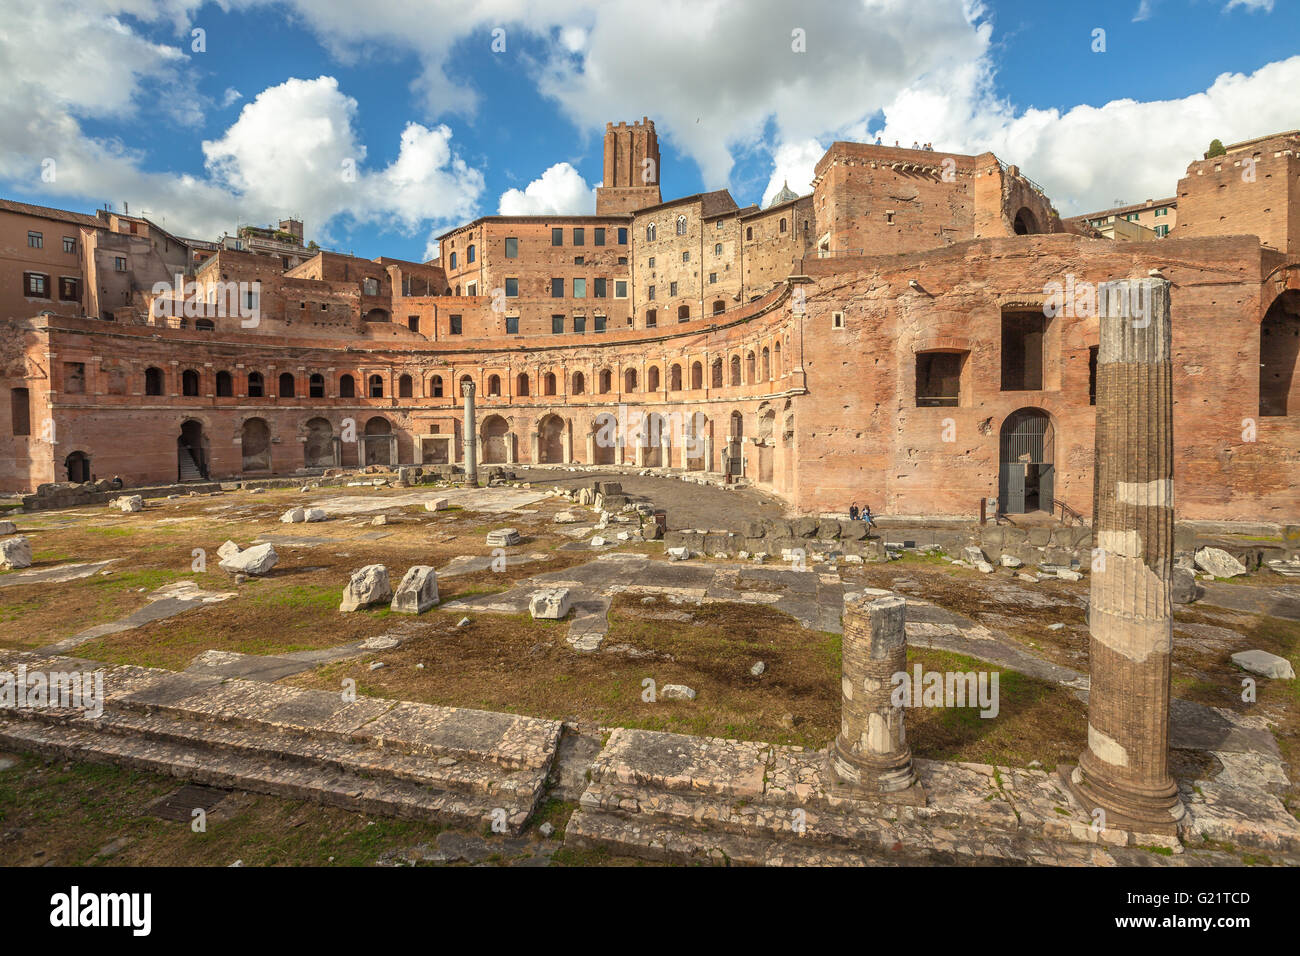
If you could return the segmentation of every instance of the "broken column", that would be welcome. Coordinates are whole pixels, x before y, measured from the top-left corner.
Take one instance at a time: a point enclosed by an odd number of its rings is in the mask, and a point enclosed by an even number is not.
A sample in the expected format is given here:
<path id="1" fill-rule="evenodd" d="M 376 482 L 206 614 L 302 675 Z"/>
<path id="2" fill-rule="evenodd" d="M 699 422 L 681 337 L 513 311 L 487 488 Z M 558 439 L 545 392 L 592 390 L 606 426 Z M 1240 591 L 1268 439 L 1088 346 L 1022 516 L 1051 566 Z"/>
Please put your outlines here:
<path id="1" fill-rule="evenodd" d="M 466 477 L 469 484 L 478 485 L 476 420 L 475 409 L 475 384 L 472 380 L 461 383 L 464 399 L 464 415 L 463 430 L 464 454 Z"/>
<path id="2" fill-rule="evenodd" d="M 1099 291 L 1100 336 L 1096 388 L 1094 517 L 1094 557 L 1090 588 L 1090 677 L 1088 745 L 1067 782 L 1090 814 L 1103 810 L 1100 826 L 1144 833 L 1173 834 L 1184 810 L 1168 766 L 1170 684 L 1172 639 L 1173 501 L 1172 382 L 1169 282 L 1162 279 L 1128 279 L 1102 285 Z"/>
<path id="3" fill-rule="evenodd" d="M 842 710 L 841 731 L 828 750 L 832 789 L 843 789 L 853 796 L 925 804 L 925 792 L 916 781 L 910 749 L 905 739 L 903 707 L 893 704 L 894 675 L 906 673 L 905 599 L 897 595 L 877 599 L 849 593 L 844 602 L 842 657 Z"/>

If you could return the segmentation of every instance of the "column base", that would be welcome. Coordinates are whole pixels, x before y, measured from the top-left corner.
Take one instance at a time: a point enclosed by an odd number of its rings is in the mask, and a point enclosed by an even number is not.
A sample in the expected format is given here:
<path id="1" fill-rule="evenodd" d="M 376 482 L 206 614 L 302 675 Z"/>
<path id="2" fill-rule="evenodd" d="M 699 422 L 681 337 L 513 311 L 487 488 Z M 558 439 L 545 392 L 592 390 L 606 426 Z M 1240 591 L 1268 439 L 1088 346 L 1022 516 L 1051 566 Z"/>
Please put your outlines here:
<path id="1" fill-rule="evenodd" d="M 1098 808 L 1104 812 L 1104 828 L 1123 830 L 1133 833 L 1177 837 L 1185 822 L 1186 811 L 1178 792 L 1177 785 L 1172 781 L 1166 790 L 1149 794 L 1141 794 L 1119 789 L 1085 772 L 1083 766 L 1059 765 L 1057 772 L 1063 784 L 1090 816 Z"/>
<path id="2" fill-rule="evenodd" d="M 844 754 L 837 739 L 828 746 L 826 764 L 826 790 L 833 796 L 858 800 L 881 802 L 898 805 L 925 806 L 928 802 L 926 791 L 917 778 L 909 752 L 901 763 L 897 760 L 878 767 L 865 762 L 859 756 Z"/>

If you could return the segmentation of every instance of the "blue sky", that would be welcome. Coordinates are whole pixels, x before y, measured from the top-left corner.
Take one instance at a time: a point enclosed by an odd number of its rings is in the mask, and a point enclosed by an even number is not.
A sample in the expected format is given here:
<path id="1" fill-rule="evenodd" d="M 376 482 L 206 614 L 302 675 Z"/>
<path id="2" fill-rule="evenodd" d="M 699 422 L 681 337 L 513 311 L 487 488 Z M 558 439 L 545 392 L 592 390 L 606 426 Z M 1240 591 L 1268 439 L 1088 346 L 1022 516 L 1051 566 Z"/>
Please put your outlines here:
<path id="1" fill-rule="evenodd" d="M 1026 0 L 874 0 L 864 5 L 837 0 L 665 0 L 656 7 L 637 0 L 500 0 L 493 5 L 327 0 L 229 0 L 225 3 L 48 0 L 33 11 L 14 0 L 0 0 L 7 26 L 0 36 L 0 191 L 4 196 L 86 211 L 123 200 L 182 234 L 210 238 L 239 224 L 298 215 L 321 245 L 362 255 L 421 259 L 433 254 L 435 235 L 474 216 L 499 212 L 580 213 L 592 209 L 591 189 L 600 181 L 603 122 L 652 117 L 660 134 L 664 198 L 726 186 L 741 205 L 769 197 L 787 178 L 795 191 L 808 191 L 812 165 L 833 139 L 874 135 L 961 152 L 993 151 L 1045 185 L 1064 215 L 1171 193 L 1182 170 L 1216 136 L 1227 142 L 1300 125 L 1300 4 L 1284 0 L 1134 0 L 1085 4 Z M 50 182 L 39 174 L 48 158 L 59 172 Z"/>

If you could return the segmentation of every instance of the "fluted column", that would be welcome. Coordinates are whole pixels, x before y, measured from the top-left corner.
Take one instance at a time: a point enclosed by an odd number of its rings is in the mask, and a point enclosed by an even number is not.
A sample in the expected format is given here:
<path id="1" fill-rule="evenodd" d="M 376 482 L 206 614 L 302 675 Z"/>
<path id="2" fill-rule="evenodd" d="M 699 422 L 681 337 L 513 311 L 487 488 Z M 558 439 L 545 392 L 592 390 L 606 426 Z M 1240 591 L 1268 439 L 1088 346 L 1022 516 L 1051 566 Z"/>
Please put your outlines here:
<path id="1" fill-rule="evenodd" d="M 1088 744 L 1068 782 L 1089 813 L 1104 810 L 1101 826 L 1145 833 L 1174 833 L 1184 812 L 1168 763 L 1172 626 L 1171 593 L 1174 524 L 1171 333 L 1169 283 L 1162 279 L 1129 279 L 1103 285 L 1099 298 L 1100 328 L 1096 397 L 1094 517 L 1094 558 L 1090 586 L 1090 678 Z"/>
<path id="2" fill-rule="evenodd" d="M 475 384 L 472 380 L 462 383 L 462 389 L 464 400 L 464 411 L 463 436 L 466 479 L 469 484 L 478 485 L 477 438 L 475 403 Z"/>

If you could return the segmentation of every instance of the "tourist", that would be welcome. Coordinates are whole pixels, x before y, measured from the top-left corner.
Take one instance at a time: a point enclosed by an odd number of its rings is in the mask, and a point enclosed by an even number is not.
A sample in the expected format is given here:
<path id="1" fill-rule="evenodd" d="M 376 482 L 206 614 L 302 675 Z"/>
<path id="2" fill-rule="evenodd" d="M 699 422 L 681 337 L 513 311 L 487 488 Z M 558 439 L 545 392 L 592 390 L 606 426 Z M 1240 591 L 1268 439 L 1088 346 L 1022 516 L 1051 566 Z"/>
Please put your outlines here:
<path id="1" fill-rule="evenodd" d="M 869 528 L 875 528 L 876 526 L 869 504 L 861 510 L 861 520 L 862 520 L 868 523 Z"/>
<path id="2" fill-rule="evenodd" d="M 851 505 L 849 512 L 849 517 L 851 521 L 855 521 L 859 519 L 860 512 L 856 502 Z"/>

